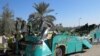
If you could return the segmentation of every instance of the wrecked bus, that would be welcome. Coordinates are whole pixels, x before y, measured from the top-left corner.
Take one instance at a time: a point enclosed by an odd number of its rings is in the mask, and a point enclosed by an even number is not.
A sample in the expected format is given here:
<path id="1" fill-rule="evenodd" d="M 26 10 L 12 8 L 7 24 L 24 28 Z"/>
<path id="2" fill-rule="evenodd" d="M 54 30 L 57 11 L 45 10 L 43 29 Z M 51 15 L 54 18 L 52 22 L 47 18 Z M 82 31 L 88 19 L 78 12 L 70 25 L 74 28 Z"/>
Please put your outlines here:
<path id="1" fill-rule="evenodd" d="M 47 37 L 47 39 L 39 39 L 42 37 L 28 36 L 26 39 L 26 41 L 32 42 L 32 44 L 27 44 L 26 48 L 25 49 L 25 56 L 65 56 L 63 55 L 68 54 L 81 51 L 83 50 L 83 45 L 88 46 L 86 47 L 91 48 L 92 47 L 90 43 L 86 40 L 84 39 L 80 39 L 79 36 L 71 36 L 66 33 L 58 34 L 57 34 L 53 36 L 50 32 Z"/>

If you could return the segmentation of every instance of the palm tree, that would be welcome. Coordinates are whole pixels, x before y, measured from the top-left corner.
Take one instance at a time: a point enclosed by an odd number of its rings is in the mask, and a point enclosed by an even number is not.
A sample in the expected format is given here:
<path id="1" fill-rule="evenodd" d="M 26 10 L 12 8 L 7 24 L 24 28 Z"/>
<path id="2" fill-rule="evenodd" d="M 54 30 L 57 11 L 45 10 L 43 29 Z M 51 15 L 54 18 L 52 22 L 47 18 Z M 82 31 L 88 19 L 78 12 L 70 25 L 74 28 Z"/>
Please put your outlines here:
<path id="1" fill-rule="evenodd" d="M 47 14 L 51 12 L 55 10 L 49 9 L 48 10 L 49 4 L 42 2 L 38 4 L 35 3 L 33 7 L 35 8 L 36 12 L 30 15 L 29 17 L 29 21 L 32 22 L 32 25 L 37 27 L 35 28 L 39 30 L 40 30 L 44 27 L 47 27 L 44 25 L 48 25 L 53 26 L 53 22 L 55 19 L 56 18 L 52 15 L 49 15 Z"/>

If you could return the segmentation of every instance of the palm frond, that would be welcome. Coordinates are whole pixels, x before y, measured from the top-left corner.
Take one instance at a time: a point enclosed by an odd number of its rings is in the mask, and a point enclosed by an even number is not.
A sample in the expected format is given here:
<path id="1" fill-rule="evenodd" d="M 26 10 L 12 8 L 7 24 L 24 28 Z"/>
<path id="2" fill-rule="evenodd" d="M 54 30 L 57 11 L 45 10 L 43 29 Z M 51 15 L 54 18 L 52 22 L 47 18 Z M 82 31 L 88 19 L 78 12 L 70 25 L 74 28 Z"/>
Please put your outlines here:
<path id="1" fill-rule="evenodd" d="M 43 15 L 45 13 L 46 13 L 47 10 L 49 6 L 50 5 L 44 2 L 42 2 L 38 4 L 34 3 L 36 4 L 33 6 L 35 8 L 37 12 Z"/>
<path id="2" fill-rule="evenodd" d="M 45 20 L 48 21 L 54 22 L 53 21 L 57 19 L 52 15 L 47 15 L 46 17 L 45 15 Z"/>
<path id="3" fill-rule="evenodd" d="M 53 12 L 55 10 L 53 9 L 49 9 L 45 12 L 48 13 Z"/>
<path id="4" fill-rule="evenodd" d="M 28 21 L 30 21 L 39 20 L 41 16 L 39 13 L 33 13 L 29 15 Z"/>

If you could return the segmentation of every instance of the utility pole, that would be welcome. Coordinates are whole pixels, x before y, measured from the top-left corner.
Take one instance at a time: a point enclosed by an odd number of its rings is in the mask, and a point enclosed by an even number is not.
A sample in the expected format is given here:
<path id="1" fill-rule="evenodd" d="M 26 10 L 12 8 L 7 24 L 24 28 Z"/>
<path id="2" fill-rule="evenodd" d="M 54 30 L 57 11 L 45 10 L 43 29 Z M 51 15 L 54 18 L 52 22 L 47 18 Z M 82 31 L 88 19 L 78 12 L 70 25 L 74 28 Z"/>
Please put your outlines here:
<path id="1" fill-rule="evenodd" d="M 80 20 L 83 18 L 79 18 L 79 28 L 80 26 Z"/>
<path id="2" fill-rule="evenodd" d="M 80 21 L 82 18 L 79 18 L 79 28 L 81 26 L 81 21 Z M 83 56 L 82 52 L 80 56 Z M 82 47 L 82 51 L 83 51 L 83 47 Z M 82 42 L 82 39 L 81 39 L 81 42 Z M 82 38 L 82 37 L 81 38 Z"/>

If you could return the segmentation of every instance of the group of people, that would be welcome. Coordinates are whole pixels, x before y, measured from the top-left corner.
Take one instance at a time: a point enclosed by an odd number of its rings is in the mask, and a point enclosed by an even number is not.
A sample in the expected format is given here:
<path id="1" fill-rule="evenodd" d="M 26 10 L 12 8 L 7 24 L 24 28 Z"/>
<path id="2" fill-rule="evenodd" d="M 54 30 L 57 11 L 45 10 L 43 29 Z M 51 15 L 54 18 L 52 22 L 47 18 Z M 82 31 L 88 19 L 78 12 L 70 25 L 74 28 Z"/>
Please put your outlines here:
<path id="1" fill-rule="evenodd" d="M 7 54 L 7 51 L 9 48 L 13 50 L 13 53 L 17 54 L 18 52 L 19 42 L 22 38 L 23 40 L 24 35 L 23 37 L 22 33 L 17 34 L 13 34 L 12 37 L 9 38 L 7 35 L 8 34 L 3 33 L 2 38 L 3 51 L 4 54 Z M 11 43 L 9 45 L 9 40 Z M 12 47 L 13 47 L 13 48 L 12 49 Z"/>

